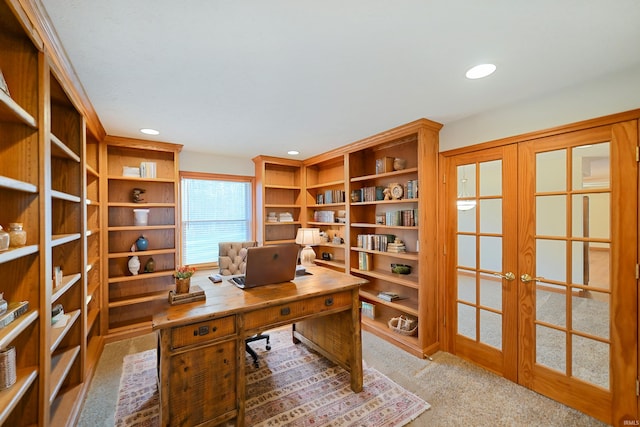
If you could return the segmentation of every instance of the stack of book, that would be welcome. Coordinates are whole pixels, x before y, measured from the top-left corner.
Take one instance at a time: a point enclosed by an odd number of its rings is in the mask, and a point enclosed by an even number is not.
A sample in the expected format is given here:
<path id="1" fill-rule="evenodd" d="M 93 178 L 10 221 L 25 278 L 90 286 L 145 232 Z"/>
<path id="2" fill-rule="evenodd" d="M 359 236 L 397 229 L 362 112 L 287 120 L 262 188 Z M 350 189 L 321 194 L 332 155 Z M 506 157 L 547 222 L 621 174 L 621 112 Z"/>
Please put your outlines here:
<path id="1" fill-rule="evenodd" d="M 417 179 L 415 180 L 411 180 L 407 181 L 406 187 L 406 198 L 410 199 L 414 199 L 418 198 L 418 181 Z"/>
<path id="2" fill-rule="evenodd" d="M 400 240 L 396 240 L 396 242 L 390 243 L 387 244 L 387 252 L 396 253 L 402 253 L 406 252 L 406 248 L 405 244 L 401 241 Z"/>
<path id="3" fill-rule="evenodd" d="M 205 300 L 206 298 L 205 292 L 197 285 L 191 285 L 188 293 L 177 293 L 173 290 L 169 291 L 169 304 L 174 305 L 188 303 L 198 301 Z"/>
<path id="4" fill-rule="evenodd" d="M 141 162 L 139 170 L 140 170 L 140 177 L 145 178 L 156 178 L 156 163 L 154 162 Z"/>
<path id="5" fill-rule="evenodd" d="M 10 302 L 8 305 L 7 311 L 0 316 L 0 329 L 6 327 L 16 319 L 28 311 L 29 307 L 28 301 L 23 301 L 21 302 Z"/>
<path id="6" fill-rule="evenodd" d="M 393 292 L 385 291 L 383 291 L 378 293 L 377 297 L 383 300 L 391 302 L 399 299 L 400 297 L 399 295 Z"/>

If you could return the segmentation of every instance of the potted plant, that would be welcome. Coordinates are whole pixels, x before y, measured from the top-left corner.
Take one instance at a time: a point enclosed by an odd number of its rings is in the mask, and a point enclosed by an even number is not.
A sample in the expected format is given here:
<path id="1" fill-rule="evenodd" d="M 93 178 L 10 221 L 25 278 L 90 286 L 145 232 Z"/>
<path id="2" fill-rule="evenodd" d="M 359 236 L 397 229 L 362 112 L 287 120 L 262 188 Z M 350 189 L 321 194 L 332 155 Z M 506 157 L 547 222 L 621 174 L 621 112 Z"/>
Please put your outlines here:
<path id="1" fill-rule="evenodd" d="M 188 293 L 190 288 L 190 278 L 196 271 L 195 267 L 185 266 L 179 266 L 174 273 L 174 276 L 176 280 L 176 293 Z"/>

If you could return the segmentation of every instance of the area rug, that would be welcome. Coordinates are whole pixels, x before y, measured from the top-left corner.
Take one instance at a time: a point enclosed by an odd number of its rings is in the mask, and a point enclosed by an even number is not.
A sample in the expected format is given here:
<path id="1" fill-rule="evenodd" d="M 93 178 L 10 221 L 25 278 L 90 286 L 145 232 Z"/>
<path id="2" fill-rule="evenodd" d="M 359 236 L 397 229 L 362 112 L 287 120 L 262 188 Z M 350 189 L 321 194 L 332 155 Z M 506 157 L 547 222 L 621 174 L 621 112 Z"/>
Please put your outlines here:
<path id="1" fill-rule="evenodd" d="M 431 407 L 428 403 L 404 389 L 371 367 L 364 367 L 363 391 L 359 394 L 351 391 L 349 373 L 301 344 L 297 345 L 292 344 L 290 331 L 271 332 L 271 351 L 265 351 L 264 346 L 257 343 L 252 344 L 259 356 L 260 367 L 255 369 L 250 358 L 246 358 L 246 404 L 245 425 L 260 427 L 283 426 L 344 427 L 388 427 L 405 425 Z M 115 426 L 157 426 L 159 419 L 155 349 L 125 357 L 116 413 Z"/>

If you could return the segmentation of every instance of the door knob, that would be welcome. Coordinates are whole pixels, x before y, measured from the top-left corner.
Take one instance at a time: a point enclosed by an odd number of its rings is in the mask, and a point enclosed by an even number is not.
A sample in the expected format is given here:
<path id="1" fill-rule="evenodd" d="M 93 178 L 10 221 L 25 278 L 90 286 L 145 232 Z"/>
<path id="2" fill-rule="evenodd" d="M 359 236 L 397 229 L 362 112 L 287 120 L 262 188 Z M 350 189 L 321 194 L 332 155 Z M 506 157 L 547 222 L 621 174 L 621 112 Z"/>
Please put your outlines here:
<path id="1" fill-rule="evenodd" d="M 523 283 L 527 283 L 531 281 L 537 282 L 544 279 L 544 277 L 532 277 L 528 274 L 527 273 L 520 275 L 520 278 Z"/>
<path id="2" fill-rule="evenodd" d="M 504 274 L 496 272 L 492 274 L 508 281 L 513 281 L 515 278 L 515 274 L 512 272 L 508 272 Z"/>

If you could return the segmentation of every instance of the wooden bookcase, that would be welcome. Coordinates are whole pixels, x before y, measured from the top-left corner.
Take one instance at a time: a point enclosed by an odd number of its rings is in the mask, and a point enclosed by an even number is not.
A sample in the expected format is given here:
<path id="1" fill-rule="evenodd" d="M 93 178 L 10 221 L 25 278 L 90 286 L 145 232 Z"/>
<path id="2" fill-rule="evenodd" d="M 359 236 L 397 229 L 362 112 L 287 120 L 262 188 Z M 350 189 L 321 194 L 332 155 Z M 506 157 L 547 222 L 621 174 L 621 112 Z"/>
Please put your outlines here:
<path id="1" fill-rule="evenodd" d="M 346 180 L 345 155 L 340 154 L 333 157 L 324 155 L 304 160 L 305 186 L 305 227 L 319 228 L 326 236 L 327 240 L 313 248 L 316 253 L 315 263 L 342 272 L 348 272 L 347 264 L 349 257 L 346 243 L 349 232 L 347 220 L 349 209 L 349 194 L 347 190 Z"/>
<path id="2" fill-rule="evenodd" d="M 316 264 L 362 277 L 370 282 L 360 290 L 361 302 L 374 305 L 374 318 L 362 317 L 363 328 L 419 357 L 431 354 L 439 349 L 438 325 L 437 264 L 437 177 L 438 135 L 442 125 L 426 119 L 421 119 L 300 162 L 291 160 L 262 156 L 255 157 L 257 192 L 257 220 L 259 241 L 265 244 L 295 241 L 295 231 L 299 226 L 319 228 L 328 234 L 329 241 L 316 246 Z M 406 252 L 398 253 L 358 246 L 358 235 L 393 235 L 405 244 Z M 408 336 L 392 331 L 387 324 L 389 320 L 400 315 L 417 320 L 417 336 Z M 269 212 L 294 212 L 297 222 L 291 228 L 275 223 L 270 225 L 266 219 Z M 375 188 L 381 192 L 392 184 L 402 185 L 404 195 L 398 199 L 386 200 L 375 196 Z M 386 224 L 387 214 L 406 211 L 408 223 Z M 373 189 L 372 200 L 352 200 L 351 195 L 366 187 Z M 411 266 L 411 273 L 406 275 L 392 273 L 390 264 L 403 264 Z M 402 298 L 391 303 L 378 297 L 381 290 L 396 293 Z M 404 159 L 406 163 L 402 169 L 394 170 L 392 161 L 396 158 Z M 318 218 L 318 211 L 332 211 L 334 218 L 328 217 Z M 409 186 L 416 186 L 419 190 L 413 197 L 407 197 Z M 344 201 L 335 202 L 334 197 L 338 191 L 344 191 Z M 347 220 L 343 223 L 335 220 L 343 210 Z M 359 265 L 362 256 L 367 262 L 366 270 Z M 329 261 L 322 259 L 322 252 L 331 254 Z M 342 238 L 343 243 L 332 243 L 335 236 Z M 327 203 L 327 194 L 331 194 L 331 203 Z"/>
<path id="3" fill-rule="evenodd" d="M 108 237 L 103 240 L 109 264 L 104 266 L 103 283 L 108 284 L 103 309 L 108 315 L 107 327 L 110 340 L 151 331 L 152 314 L 164 308 L 170 291 L 174 286 L 173 273 L 177 265 L 179 240 L 178 157 L 181 145 L 143 141 L 107 136 L 102 147 L 102 156 L 105 162 L 103 169 L 107 174 L 101 174 L 103 194 L 107 194 L 107 204 L 103 203 L 102 218 L 103 230 L 107 230 Z M 142 162 L 151 162 L 156 164 L 155 177 L 124 176 L 124 168 L 139 168 Z M 149 209 L 148 225 L 134 225 L 134 209 Z M 138 256 L 141 264 L 139 274 L 133 276 L 128 268 L 128 261 L 133 256 Z M 148 249 L 143 251 L 132 251 L 132 246 L 141 235 L 148 239 Z M 134 203 L 132 195 L 135 188 L 143 189 L 143 203 Z M 151 257 L 155 261 L 154 272 L 145 272 L 145 267 Z"/>
<path id="4" fill-rule="evenodd" d="M 84 235 L 86 251 L 85 264 L 86 268 L 85 293 L 86 328 L 84 336 L 87 349 L 86 372 L 89 378 L 92 374 L 103 345 L 102 340 L 108 325 L 103 324 L 107 317 L 102 314 L 103 288 L 102 284 L 103 260 L 102 253 L 103 239 L 106 234 L 102 232 L 101 223 L 101 208 L 102 194 L 100 190 L 100 145 L 98 139 L 89 132 L 86 132 L 85 143 L 85 226 Z"/>
<path id="5" fill-rule="evenodd" d="M 256 208 L 257 240 L 260 245 L 290 243 L 295 241 L 298 228 L 303 224 L 302 211 L 304 207 L 304 201 L 302 191 L 303 169 L 300 161 L 264 156 L 258 156 L 253 159 L 255 164 L 256 180 Z M 280 221 L 280 214 L 291 214 L 292 221 Z M 275 215 L 276 220 L 269 220 L 270 215 Z"/>
<path id="6" fill-rule="evenodd" d="M 436 352 L 439 345 L 437 321 L 437 264 L 436 260 L 437 218 L 437 164 L 439 124 L 425 119 L 421 119 L 353 144 L 349 156 L 349 194 L 365 187 L 382 189 L 394 184 L 400 184 L 404 190 L 400 199 L 380 200 L 380 196 L 350 202 L 349 219 L 350 270 L 352 274 L 369 279 L 369 283 L 360 288 L 361 300 L 374 306 L 374 317 L 361 316 L 363 328 L 420 357 Z M 358 245 L 358 235 L 392 235 L 403 242 L 406 247 L 406 253 L 395 253 L 378 249 L 368 249 Z M 392 331 L 388 325 L 389 320 L 400 315 L 417 321 L 417 336 L 408 336 Z M 392 273 L 390 264 L 402 264 L 411 266 L 411 274 Z M 400 299 L 390 302 L 377 297 L 382 290 L 399 294 Z M 406 160 L 405 168 L 395 171 L 392 164 L 396 157 Z M 417 184 L 418 193 L 409 198 L 409 187 Z M 400 222 L 387 222 L 394 217 L 400 217 Z M 359 264 L 362 256 L 366 261 L 366 267 Z"/>

